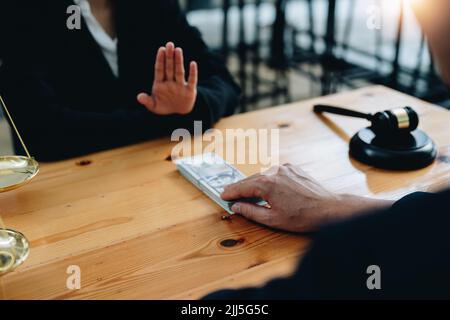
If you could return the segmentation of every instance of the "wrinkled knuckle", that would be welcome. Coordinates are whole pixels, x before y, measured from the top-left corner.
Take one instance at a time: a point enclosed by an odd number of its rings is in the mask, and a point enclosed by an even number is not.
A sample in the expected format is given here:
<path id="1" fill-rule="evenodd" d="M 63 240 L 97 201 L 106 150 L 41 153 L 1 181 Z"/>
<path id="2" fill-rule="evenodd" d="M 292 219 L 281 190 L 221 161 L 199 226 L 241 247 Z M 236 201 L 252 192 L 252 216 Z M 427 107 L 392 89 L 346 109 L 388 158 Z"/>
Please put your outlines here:
<path id="1" fill-rule="evenodd" d="M 250 207 L 246 206 L 245 210 L 247 214 L 247 216 L 253 219 L 256 216 L 255 211 L 252 207 Z"/>
<path id="2" fill-rule="evenodd" d="M 265 185 L 267 183 L 268 177 L 266 176 L 261 176 L 257 178 L 257 181 L 258 185 Z"/>
<path id="3" fill-rule="evenodd" d="M 269 176 L 262 176 L 259 180 L 261 181 L 259 181 L 261 185 L 261 186 L 266 187 L 268 187 L 272 185 L 274 181 L 273 177 Z"/>
<path id="4" fill-rule="evenodd" d="M 264 193 L 263 188 L 260 187 L 262 186 L 257 186 L 254 190 L 254 195 L 257 197 L 263 197 Z"/>
<path id="5" fill-rule="evenodd" d="M 260 197 L 266 197 L 273 193 L 274 187 L 275 189 L 276 181 L 277 181 L 276 177 L 267 177 L 263 180 L 265 180 L 264 184 L 263 184 L 261 189 L 262 189 Z"/>
<path id="6" fill-rule="evenodd" d="M 273 183 L 274 187 L 275 185 L 279 185 L 283 178 L 282 176 L 275 176 L 273 179 Z"/>

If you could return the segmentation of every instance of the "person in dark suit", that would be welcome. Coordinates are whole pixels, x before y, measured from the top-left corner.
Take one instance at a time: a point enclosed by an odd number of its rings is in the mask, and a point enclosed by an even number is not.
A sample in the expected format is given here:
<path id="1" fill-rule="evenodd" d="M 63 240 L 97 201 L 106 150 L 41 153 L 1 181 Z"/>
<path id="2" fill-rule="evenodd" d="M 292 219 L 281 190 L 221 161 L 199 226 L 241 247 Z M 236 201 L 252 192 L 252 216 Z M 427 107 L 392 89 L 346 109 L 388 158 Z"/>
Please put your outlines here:
<path id="1" fill-rule="evenodd" d="M 0 71 L 0 89 L 32 154 L 40 161 L 50 161 L 64 159 L 168 135 L 176 128 L 192 129 L 194 120 L 202 121 L 203 129 L 208 129 L 222 117 L 233 114 L 240 92 L 223 62 L 208 49 L 197 30 L 189 25 L 176 0 L 147 1 L 143 0 L 88 0 L 32 1 L 4 1 L 0 5 L 1 42 L 0 59 L 4 61 Z M 77 14 L 81 15 L 80 29 L 76 27 Z M 21 152 L 19 144 L 15 141 L 16 151 Z"/>
<path id="2" fill-rule="evenodd" d="M 294 275 L 288 278 L 274 280 L 260 288 L 246 288 L 235 290 L 224 290 L 212 293 L 204 298 L 209 300 L 274 299 L 441 299 L 450 299 L 450 277 L 448 273 L 450 269 L 450 235 L 448 231 L 450 224 L 450 190 L 436 194 L 416 193 L 407 196 L 393 204 L 382 201 L 348 195 L 342 196 L 331 193 L 295 166 L 283 166 L 278 175 L 270 177 L 253 177 L 241 184 L 230 186 L 223 195 L 223 199 L 233 199 L 257 194 L 268 200 L 272 207 L 259 209 L 251 205 L 241 204 L 233 208 L 244 216 L 270 226 L 287 230 L 305 232 L 318 231 L 312 234 L 313 244 L 303 259 Z M 364 208 L 377 208 L 369 211 Z"/>
<path id="3" fill-rule="evenodd" d="M 261 207 L 246 203 L 237 203 L 232 207 L 233 211 L 249 219 L 270 227 L 293 232 L 313 233 L 313 244 L 293 276 L 272 281 L 260 288 L 246 288 L 238 290 L 224 290 L 207 295 L 207 299 L 450 299 L 450 231 L 450 189 L 436 194 L 418 192 L 409 195 L 396 202 L 374 199 L 347 194 L 337 194 L 329 191 L 298 167 L 291 165 L 285 165 L 270 173 L 256 175 L 236 184 L 228 186 L 222 195 L 223 200 L 233 200 L 250 197 L 261 197 L 270 204 L 270 208 Z M 440 73 L 445 83 L 450 86 L 450 41 L 447 35 L 450 30 L 450 2 L 446 0 L 413 1 L 413 7 L 427 37 Z"/>

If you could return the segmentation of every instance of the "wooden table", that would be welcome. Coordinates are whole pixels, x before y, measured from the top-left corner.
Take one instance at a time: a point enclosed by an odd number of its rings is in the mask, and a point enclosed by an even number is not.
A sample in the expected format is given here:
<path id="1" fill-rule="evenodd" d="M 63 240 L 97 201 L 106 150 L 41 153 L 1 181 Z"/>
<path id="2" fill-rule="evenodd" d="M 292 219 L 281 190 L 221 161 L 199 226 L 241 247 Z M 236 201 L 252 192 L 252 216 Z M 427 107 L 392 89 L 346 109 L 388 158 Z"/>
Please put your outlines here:
<path id="1" fill-rule="evenodd" d="M 42 165 L 41 174 L 23 189 L 0 195 L 0 207 L 7 226 L 22 231 L 31 242 L 31 253 L 24 265 L 14 272 L 2 277 L 4 298 L 11 299 L 135 299 L 198 298 L 216 289 L 262 284 L 272 277 L 290 274 L 311 241 L 306 237 L 278 232 L 260 227 L 240 217 L 235 217 L 230 221 L 222 219 L 223 211 L 181 176 L 167 158 L 175 144 L 163 139 L 63 162 Z M 280 157 L 282 162 L 300 164 L 309 173 L 333 190 L 377 197 L 397 198 L 416 190 L 435 190 L 450 185 L 450 112 L 416 99 L 379 86 L 349 92 L 228 118 L 218 123 L 217 128 L 280 128 L 281 144 Z M 390 172 L 369 167 L 350 159 L 348 155 L 348 140 L 351 135 L 366 124 L 363 120 L 334 116 L 319 117 L 312 112 L 312 105 L 319 102 L 346 106 L 370 112 L 406 105 L 412 106 L 420 113 L 422 121 L 421 127 L 431 135 L 439 147 L 439 158 L 433 165 L 421 170 L 410 172 Z M 66 288 L 67 268 L 74 264 L 81 268 L 81 290 L 70 291 Z M 239 166 L 247 175 L 259 171 L 258 166 Z"/>

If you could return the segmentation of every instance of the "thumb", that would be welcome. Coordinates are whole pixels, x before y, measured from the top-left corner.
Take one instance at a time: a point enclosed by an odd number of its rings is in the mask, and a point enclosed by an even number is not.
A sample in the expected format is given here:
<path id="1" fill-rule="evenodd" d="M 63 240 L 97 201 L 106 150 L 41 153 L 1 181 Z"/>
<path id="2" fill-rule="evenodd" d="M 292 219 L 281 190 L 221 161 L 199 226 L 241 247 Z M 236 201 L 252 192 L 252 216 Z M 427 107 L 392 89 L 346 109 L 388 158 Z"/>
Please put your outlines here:
<path id="1" fill-rule="evenodd" d="M 154 112 L 154 111 L 156 108 L 156 103 L 152 96 L 147 95 L 149 94 L 144 93 L 140 93 L 137 97 L 138 102 L 147 108 L 149 111 Z"/>
<path id="2" fill-rule="evenodd" d="M 231 208 L 232 211 L 243 216 L 248 219 L 259 223 L 267 225 L 268 222 L 271 215 L 270 209 L 256 205 L 248 203 L 238 203 L 233 204 Z"/>

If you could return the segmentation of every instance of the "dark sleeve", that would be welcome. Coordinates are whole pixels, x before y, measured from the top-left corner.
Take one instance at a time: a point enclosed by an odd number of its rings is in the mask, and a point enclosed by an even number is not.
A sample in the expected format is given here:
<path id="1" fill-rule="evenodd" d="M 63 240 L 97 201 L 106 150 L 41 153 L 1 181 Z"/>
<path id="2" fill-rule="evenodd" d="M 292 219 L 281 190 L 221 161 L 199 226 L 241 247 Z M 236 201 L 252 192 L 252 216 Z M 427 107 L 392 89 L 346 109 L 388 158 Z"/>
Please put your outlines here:
<path id="1" fill-rule="evenodd" d="M 208 48 L 202 39 L 200 32 L 195 28 L 189 25 L 185 15 L 182 11 L 177 0 L 165 0 L 164 3 L 166 7 L 166 19 L 163 20 L 169 22 L 166 26 L 169 31 L 169 39 L 184 50 L 186 63 L 190 61 L 197 61 L 199 68 L 199 81 L 197 102 L 195 108 L 200 109 L 210 115 L 211 123 L 204 123 L 204 127 L 208 128 L 222 117 L 232 115 L 238 103 L 240 95 L 240 89 L 236 84 L 222 60 Z"/>
<path id="2" fill-rule="evenodd" d="M 437 194 L 414 193 L 400 200 L 390 209 L 324 228 L 316 235 L 310 251 L 304 258 L 295 275 L 291 278 L 274 280 L 261 288 L 248 288 L 241 290 L 227 290 L 214 293 L 205 298 L 210 299 L 341 299 L 450 298 L 450 280 L 447 274 L 450 267 L 450 259 L 448 254 L 450 247 L 450 238 L 448 230 L 450 223 L 450 191 Z M 377 265 L 381 271 L 381 290 L 368 290 L 367 281 L 371 274 L 367 274 L 367 267 Z"/>
<path id="3" fill-rule="evenodd" d="M 40 161 L 51 161 L 64 159 L 124 145 L 168 133 L 171 128 L 176 128 L 186 124 L 180 116 L 157 117 L 145 109 L 127 106 L 111 106 L 111 112 L 93 112 L 79 106 L 70 105 L 63 101 L 57 92 L 45 56 L 41 56 L 41 51 L 34 48 L 49 45 L 45 37 L 40 36 L 46 32 L 46 24 L 36 21 L 39 17 L 33 17 L 33 9 L 21 10 L 20 5 L 15 2 L 7 2 L 0 5 L 0 18 L 3 26 L 7 26 L 11 32 L 3 33 L 1 54 L 4 62 L 0 70 L 0 89 L 15 121 L 31 152 Z M 24 151 L 16 145 L 18 152 Z M 26 4 L 32 6 L 31 2 Z"/>
<path id="4" fill-rule="evenodd" d="M 187 51 L 202 65 L 197 99 L 193 112 L 187 115 L 157 116 L 147 111 L 144 107 L 128 106 L 111 106 L 111 112 L 92 112 L 81 106 L 69 105 L 60 99 L 50 75 L 46 61 L 47 57 L 39 56 L 39 50 L 32 49 L 49 44 L 42 43 L 40 35 L 45 33 L 45 24 L 37 23 L 32 10 L 20 10 L 20 6 L 13 2 L 1 5 L 0 20 L 12 30 L 3 42 L 6 44 L 4 52 L 5 63 L 0 70 L 0 88 L 6 99 L 12 114 L 32 154 L 40 161 L 51 161 L 69 158 L 125 145 L 168 134 L 178 127 L 193 130 L 194 120 L 203 120 L 203 130 L 208 129 L 223 116 L 232 114 L 238 101 L 239 91 L 223 63 L 209 52 L 196 30 L 188 25 L 177 4 L 169 0 L 161 15 L 167 15 L 166 21 L 176 21 L 171 30 L 176 41 L 189 47 Z M 16 148 L 20 150 L 16 140 Z"/>
<path id="5" fill-rule="evenodd" d="M 81 111 L 79 107 L 69 105 L 60 101 L 49 80 L 44 65 L 34 64 L 24 64 L 18 67 L 13 60 L 6 60 L 0 71 L 0 87 L 5 94 L 4 98 L 18 127 L 29 146 L 30 152 L 40 161 L 52 161 L 69 158 L 126 145 L 152 138 L 167 135 L 176 128 L 186 128 L 192 130 L 194 117 L 201 111 L 197 109 L 188 116 L 175 115 L 167 116 L 158 116 L 151 113 L 144 108 L 131 106 L 127 108 L 115 107 L 109 112 L 97 112 L 85 110 Z"/>
<path id="6" fill-rule="evenodd" d="M 58 96 L 47 77 L 45 66 L 36 64 L 32 65 L 25 63 L 20 67 L 16 65 L 14 61 L 6 59 L 0 74 L 0 86 L 5 95 L 5 100 L 32 153 L 39 161 L 50 161 L 62 159 L 124 145 L 157 135 L 165 124 L 165 120 L 159 120 L 158 132 L 153 124 L 157 121 L 155 116 L 149 113 L 145 108 L 140 109 L 130 108 L 116 108 L 111 112 L 101 112 L 81 111 L 76 107 L 62 103 L 58 100 Z"/>

